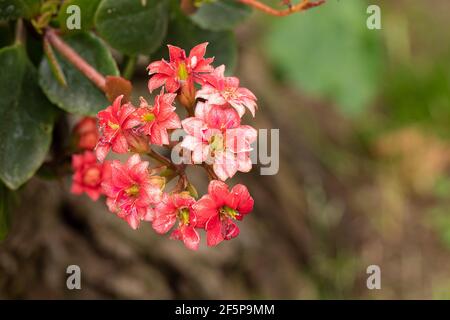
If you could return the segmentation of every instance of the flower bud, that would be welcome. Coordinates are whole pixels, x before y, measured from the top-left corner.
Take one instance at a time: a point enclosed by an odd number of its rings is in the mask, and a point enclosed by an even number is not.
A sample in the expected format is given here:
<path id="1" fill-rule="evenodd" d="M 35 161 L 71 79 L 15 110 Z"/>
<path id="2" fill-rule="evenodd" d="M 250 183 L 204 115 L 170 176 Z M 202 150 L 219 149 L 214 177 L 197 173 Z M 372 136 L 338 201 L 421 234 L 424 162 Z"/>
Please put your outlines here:
<path id="1" fill-rule="evenodd" d="M 140 153 L 140 154 L 149 152 L 150 149 L 148 139 L 146 136 L 140 135 L 137 131 L 133 130 L 129 130 L 131 131 L 124 132 L 125 137 L 129 147 L 130 151 L 136 153 Z"/>
<path id="2" fill-rule="evenodd" d="M 97 126 L 96 119 L 91 117 L 85 117 L 79 121 L 73 130 L 73 134 L 75 142 L 76 147 L 80 149 L 89 150 L 93 150 L 98 142 L 99 136 Z"/>
<path id="3" fill-rule="evenodd" d="M 178 98 L 180 103 L 185 107 L 188 109 L 193 109 L 195 105 L 195 100 L 196 92 L 194 84 L 192 80 L 188 79 L 188 80 L 183 82 L 180 89 Z"/>

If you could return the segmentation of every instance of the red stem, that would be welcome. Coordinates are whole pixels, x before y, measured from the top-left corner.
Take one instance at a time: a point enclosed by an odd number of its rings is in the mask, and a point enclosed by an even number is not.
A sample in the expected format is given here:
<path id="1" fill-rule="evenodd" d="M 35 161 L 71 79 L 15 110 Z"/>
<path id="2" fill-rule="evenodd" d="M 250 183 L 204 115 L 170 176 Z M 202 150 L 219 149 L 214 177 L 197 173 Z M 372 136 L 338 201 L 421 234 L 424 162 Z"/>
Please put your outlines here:
<path id="1" fill-rule="evenodd" d="M 48 28 L 46 31 L 45 36 L 53 47 L 69 61 L 101 90 L 104 92 L 106 91 L 106 81 L 105 77 L 101 74 L 93 67 L 88 63 L 75 51 L 65 42 L 63 41 L 54 29 Z"/>
<path id="2" fill-rule="evenodd" d="M 237 0 L 240 2 L 247 5 L 271 15 L 278 16 L 286 16 L 291 14 L 297 12 L 303 11 L 322 4 L 327 0 L 319 0 L 315 2 L 309 2 L 309 0 L 304 0 L 300 3 L 291 6 L 287 9 L 281 10 L 277 10 L 257 0 Z"/>

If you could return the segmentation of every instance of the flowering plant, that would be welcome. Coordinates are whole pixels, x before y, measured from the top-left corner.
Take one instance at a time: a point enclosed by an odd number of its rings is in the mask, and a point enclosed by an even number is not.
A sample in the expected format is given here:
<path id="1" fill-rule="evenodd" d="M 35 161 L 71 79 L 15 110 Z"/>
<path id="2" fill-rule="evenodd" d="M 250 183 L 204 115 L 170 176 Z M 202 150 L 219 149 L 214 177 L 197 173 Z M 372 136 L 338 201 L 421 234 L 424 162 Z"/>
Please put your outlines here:
<path id="1" fill-rule="evenodd" d="M 85 194 L 93 200 L 104 197 L 109 210 L 125 221 L 134 229 L 146 221 L 160 234 L 171 232 L 171 238 L 181 240 L 190 249 L 198 249 L 202 229 L 206 231 L 207 244 L 213 246 L 237 236 L 240 232 L 235 222 L 253 210 L 253 199 L 244 185 L 226 186 L 237 172 L 249 172 L 252 167 L 250 153 L 258 132 L 242 119 L 246 113 L 255 116 L 257 109 L 256 96 L 237 79 L 225 73 L 232 71 L 237 49 L 231 29 L 251 13 L 251 7 L 278 17 L 305 10 L 322 4 L 324 0 L 303 0 L 295 4 L 284 0 L 285 7 L 278 10 L 255 0 L 238 0 L 231 4 L 229 0 L 147 0 L 143 1 L 129 0 L 5 0 L 0 2 L 0 129 L 0 204 L 9 203 L 15 192 L 36 174 L 46 178 L 72 177 L 71 192 L 77 195 Z M 168 58 L 148 63 L 148 96 L 133 100 L 131 81 L 139 61 L 151 54 L 153 58 L 168 44 Z M 199 166 L 205 169 L 210 181 L 207 195 L 198 198 L 196 189 L 186 173 L 188 166 Z M 9 220 L 9 206 L 0 205 L 0 240 L 5 237 Z M 176 129 L 185 133 L 183 141 L 171 141 L 170 136 Z M 179 163 L 163 153 L 190 158 L 188 162 Z M 70 133 L 69 126 L 75 116 L 82 116 Z M 119 161 L 113 154 L 127 157 Z M 187 53 L 181 46 L 193 48 Z M 151 158 L 159 164 L 150 163 Z"/>
<path id="2" fill-rule="evenodd" d="M 225 66 L 212 68 L 213 58 L 205 58 L 207 42 L 194 47 L 187 57 L 183 49 L 169 45 L 170 61 L 161 60 L 150 63 L 148 67 L 150 78 L 147 84 L 150 92 L 163 86 L 151 105 L 141 96 L 138 108 L 128 101 L 124 103 L 124 95 L 117 96 L 111 105 L 98 113 L 99 138 L 95 150 L 99 163 L 95 162 L 93 152 L 88 150 L 81 154 L 73 154 L 74 173 L 72 192 L 79 194 L 84 191 L 95 201 L 101 193 L 105 195 L 108 209 L 136 229 L 142 221 L 150 221 L 156 232 L 163 234 L 173 230 L 170 238 L 181 240 L 190 249 L 197 249 L 200 241 L 199 229 L 206 230 L 208 246 L 214 246 L 225 240 L 230 240 L 240 233 L 235 221 L 240 220 L 253 209 L 253 199 L 244 185 L 239 184 L 230 189 L 224 182 L 235 175 L 237 171 L 248 172 L 252 167 L 249 153 L 258 133 L 252 126 L 240 124 L 247 107 L 254 117 L 257 106 L 255 95 L 248 89 L 240 87 L 238 78 L 224 76 Z M 187 134 L 180 144 L 184 152 L 191 152 L 194 165 L 203 165 L 210 178 L 208 193 L 199 199 L 185 172 L 186 164 L 178 165 L 154 150 L 154 145 L 172 149 L 168 132 L 182 128 Z M 84 118 L 75 126 L 75 135 L 82 136 L 91 130 L 93 118 Z M 125 163 L 116 160 L 110 161 L 105 159 L 110 151 L 117 154 L 128 154 L 129 158 Z M 176 112 L 175 99 L 186 109 L 188 116 L 181 122 Z M 172 190 L 166 191 L 167 182 L 178 176 L 178 182 Z M 161 166 L 152 168 L 144 157 L 154 158 Z M 91 149 L 82 139 L 77 140 L 80 149 Z M 169 169 L 172 173 L 168 178 L 165 174 Z"/>

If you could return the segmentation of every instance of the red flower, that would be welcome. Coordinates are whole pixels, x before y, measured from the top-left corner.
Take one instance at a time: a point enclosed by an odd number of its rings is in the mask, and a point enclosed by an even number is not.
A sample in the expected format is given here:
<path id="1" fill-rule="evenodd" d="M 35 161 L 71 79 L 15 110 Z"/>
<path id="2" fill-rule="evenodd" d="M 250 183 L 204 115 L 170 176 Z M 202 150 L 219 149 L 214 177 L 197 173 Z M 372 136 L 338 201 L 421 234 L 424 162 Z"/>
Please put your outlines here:
<path id="1" fill-rule="evenodd" d="M 179 221 L 178 226 L 171 234 L 172 239 L 183 241 L 186 247 L 192 250 L 197 250 L 199 245 L 200 239 L 199 235 L 195 229 L 196 223 L 196 216 L 192 209 L 192 205 L 195 203 L 195 199 L 186 192 L 182 192 L 182 193 L 170 195 L 164 194 L 163 198 L 160 204 L 157 205 L 155 209 L 155 216 L 152 222 L 152 226 L 158 233 L 163 234 L 168 232 L 175 224 L 177 220 Z"/>
<path id="2" fill-rule="evenodd" d="M 183 83 L 192 80 L 198 83 L 202 83 L 204 74 L 213 71 L 213 67 L 209 64 L 213 63 L 213 58 L 204 58 L 204 57 L 208 43 L 203 43 L 196 46 L 190 51 L 188 58 L 186 55 L 185 51 L 179 47 L 168 45 L 169 53 L 169 62 L 165 61 L 164 59 L 150 63 L 147 68 L 151 77 L 148 84 L 149 91 L 151 92 L 155 89 L 165 85 L 167 91 L 173 93 L 177 91 Z"/>
<path id="3" fill-rule="evenodd" d="M 128 222 L 131 227 L 135 230 L 139 225 L 141 220 L 152 221 L 154 212 L 152 206 L 159 202 L 161 197 L 161 187 L 163 184 L 163 178 L 152 176 L 148 170 L 149 162 L 140 160 L 139 155 L 135 154 L 129 158 L 127 162 L 124 164 L 117 160 L 113 161 L 110 166 L 111 173 L 109 179 L 105 179 L 102 184 L 103 190 L 107 197 L 107 204 L 110 211 L 115 213 L 121 218 Z"/>
<path id="4" fill-rule="evenodd" d="M 208 246 L 214 246 L 225 240 L 229 240 L 235 237 L 239 234 L 239 229 L 233 220 L 242 220 L 244 216 L 253 210 L 254 201 L 245 186 L 240 184 L 236 185 L 229 191 L 228 186 L 224 183 L 218 180 L 214 180 L 210 182 L 208 189 L 208 194 L 203 196 L 193 207 L 195 213 L 197 217 L 197 227 L 204 227 L 207 233 L 207 242 Z"/>
<path id="5" fill-rule="evenodd" d="M 96 148 L 96 153 L 99 160 L 103 161 L 110 149 L 117 153 L 126 153 L 130 150 L 130 141 L 132 146 L 137 147 L 145 146 L 145 143 L 140 143 L 139 137 L 131 129 L 140 124 L 139 120 L 134 115 L 136 109 L 129 103 L 122 104 L 123 94 L 115 99 L 112 105 L 103 110 L 98 113 L 99 127 L 100 127 L 101 135 L 99 142 Z"/>
<path id="6" fill-rule="evenodd" d="M 252 165 L 249 152 L 252 150 L 251 145 L 256 139 L 257 135 L 256 130 L 250 126 L 246 125 L 240 125 L 240 119 L 238 114 L 233 108 L 226 106 L 211 106 L 207 103 L 199 102 L 195 110 L 195 117 L 191 117 L 182 121 L 182 126 L 188 135 L 184 137 L 181 146 L 186 149 L 192 151 L 192 159 L 194 163 L 199 163 L 203 162 L 212 163 L 214 171 L 221 180 L 225 180 L 234 176 L 237 171 L 248 172 L 252 169 Z"/>
<path id="7" fill-rule="evenodd" d="M 76 141 L 76 145 L 79 149 L 90 150 L 94 150 L 99 138 L 99 135 L 97 127 L 96 119 L 92 117 L 83 117 L 77 124 L 74 128 L 73 131 Z"/>
<path id="8" fill-rule="evenodd" d="M 82 194 L 83 192 L 87 194 L 91 199 L 95 201 L 99 198 L 102 193 L 101 186 L 102 179 L 104 174 L 103 165 L 100 163 L 98 163 L 95 154 L 91 151 L 86 151 L 82 154 L 74 154 L 72 157 L 72 167 L 74 171 L 72 178 L 72 183 L 71 192 L 78 195 Z"/>
<path id="9" fill-rule="evenodd" d="M 245 108 L 249 108 L 254 118 L 257 106 L 256 102 L 257 98 L 251 91 L 246 88 L 239 87 L 240 82 L 238 78 L 234 77 L 224 77 L 225 66 L 223 65 L 215 69 L 213 73 L 205 76 L 204 77 L 205 82 L 200 90 L 196 93 L 196 98 L 201 98 L 207 100 L 209 104 L 222 105 L 230 105 L 235 108 L 241 118 L 245 112 Z"/>
<path id="10" fill-rule="evenodd" d="M 139 130 L 144 134 L 149 136 L 151 143 L 158 145 L 169 144 L 169 138 L 167 130 L 181 128 L 181 123 L 179 117 L 174 111 L 176 109 L 173 105 L 176 94 L 164 94 L 163 89 L 160 94 L 155 97 L 154 104 L 153 106 L 149 106 L 146 100 L 141 97 L 140 108 L 137 109 L 136 114 L 142 125 Z"/>

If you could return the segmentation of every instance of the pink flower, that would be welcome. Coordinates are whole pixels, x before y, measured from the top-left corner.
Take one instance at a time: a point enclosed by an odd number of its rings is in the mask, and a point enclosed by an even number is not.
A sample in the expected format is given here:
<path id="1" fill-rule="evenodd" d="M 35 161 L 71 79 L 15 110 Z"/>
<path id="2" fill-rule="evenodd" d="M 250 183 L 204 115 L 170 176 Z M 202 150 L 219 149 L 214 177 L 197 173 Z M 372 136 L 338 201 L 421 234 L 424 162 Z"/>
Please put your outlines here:
<path id="1" fill-rule="evenodd" d="M 239 235 L 239 229 L 234 220 L 242 220 L 244 216 L 253 210 L 254 201 L 245 186 L 240 184 L 236 185 L 229 191 L 228 186 L 224 183 L 217 180 L 212 180 L 208 187 L 208 194 L 204 196 L 193 205 L 194 212 L 197 216 L 197 227 L 204 227 L 207 233 L 207 242 L 208 246 L 214 246 L 225 240 L 229 240 Z"/>
<path id="2" fill-rule="evenodd" d="M 102 184 L 103 190 L 107 197 L 107 204 L 110 211 L 115 213 L 121 218 L 128 222 L 131 227 L 135 230 L 139 225 L 141 220 L 152 221 L 154 213 L 152 206 L 159 202 L 161 197 L 161 187 L 163 183 L 159 177 L 151 176 L 148 168 L 149 162 L 140 160 L 139 155 L 135 154 L 129 158 L 127 162 L 123 164 L 117 160 L 112 161 L 110 168 L 111 171 L 110 178 L 105 180 Z"/>
<path id="3" fill-rule="evenodd" d="M 134 116 L 135 108 L 130 103 L 122 104 L 123 94 L 115 99 L 112 105 L 101 111 L 98 114 L 99 125 L 101 133 L 100 139 L 96 149 L 97 158 L 101 161 L 103 161 L 110 149 L 117 153 L 127 153 L 130 148 L 130 142 L 139 146 L 139 138 L 131 129 L 140 124 L 139 120 Z"/>
<path id="4" fill-rule="evenodd" d="M 167 130 L 181 128 L 181 123 L 179 117 L 174 111 L 176 109 L 173 105 L 176 94 L 168 93 L 170 94 L 164 94 L 163 89 L 160 94 L 155 97 L 154 104 L 153 106 L 149 106 L 146 100 L 141 97 L 140 108 L 137 109 L 136 114 L 142 125 L 139 130 L 144 134 L 149 136 L 152 144 L 163 145 L 169 144 L 169 138 Z"/>
<path id="5" fill-rule="evenodd" d="M 86 151 L 82 154 L 74 154 L 72 157 L 72 166 L 74 173 L 72 177 L 72 182 L 71 193 L 79 195 L 85 192 L 92 200 L 97 201 L 101 194 L 102 194 L 101 185 L 103 174 L 103 165 L 100 163 L 98 163 L 95 154 L 91 151 Z"/>
<path id="6" fill-rule="evenodd" d="M 92 117 L 84 117 L 76 125 L 73 130 L 73 134 L 75 138 L 77 148 L 85 150 L 94 150 L 99 138 L 99 135 L 97 127 L 96 119 Z"/>
<path id="7" fill-rule="evenodd" d="M 195 229 L 196 223 L 196 216 L 192 209 L 192 205 L 195 203 L 195 199 L 186 192 L 179 193 L 170 195 L 164 194 L 161 202 L 155 207 L 155 216 L 152 222 L 152 226 L 158 233 L 163 234 L 168 232 L 175 224 L 178 219 L 179 222 L 177 228 L 172 233 L 170 238 L 183 241 L 186 247 L 192 250 L 197 250 L 199 245 L 200 238 L 198 233 Z"/>
<path id="8" fill-rule="evenodd" d="M 233 108 L 225 106 L 212 106 L 206 103 L 198 102 L 195 112 L 195 117 L 191 117 L 182 121 L 182 126 L 188 135 L 184 137 L 181 146 L 186 149 L 192 151 L 192 159 L 194 163 L 199 163 L 206 162 L 213 165 L 213 170 L 221 180 L 225 180 L 234 176 L 237 171 L 246 172 L 250 172 L 252 165 L 249 152 L 252 150 L 251 145 L 256 139 L 257 135 L 256 130 L 250 126 L 244 125 L 240 125 L 240 119 L 238 114 Z"/>
<path id="9" fill-rule="evenodd" d="M 245 112 L 245 108 L 248 108 L 254 117 L 257 107 L 256 101 L 257 99 L 253 93 L 246 88 L 239 87 L 239 79 L 235 77 L 224 77 L 225 66 L 221 65 L 211 74 L 204 76 L 205 82 L 200 90 L 196 93 L 196 98 L 201 98 L 207 100 L 209 104 L 220 105 L 228 104 L 235 108 L 241 118 Z"/>
<path id="10" fill-rule="evenodd" d="M 148 84 L 149 91 L 151 92 L 155 89 L 165 85 L 167 91 L 171 93 L 177 92 L 183 82 L 188 82 L 190 79 L 198 83 L 202 83 L 204 74 L 213 71 L 213 67 L 209 64 L 213 63 L 213 58 L 204 58 L 204 57 L 208 43 L 203 43 L 194 47 L 190 52 L 187 58 L 185 51 L 179 47 L 168 45 L 169 53 L 169 62 L 165 61 L 164 59 L 150 63 L 147 68 L 151 77 Z"/>

